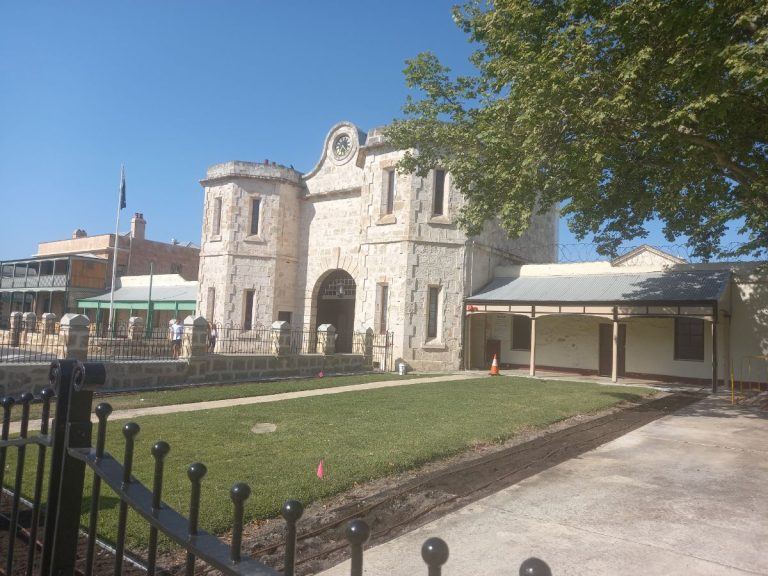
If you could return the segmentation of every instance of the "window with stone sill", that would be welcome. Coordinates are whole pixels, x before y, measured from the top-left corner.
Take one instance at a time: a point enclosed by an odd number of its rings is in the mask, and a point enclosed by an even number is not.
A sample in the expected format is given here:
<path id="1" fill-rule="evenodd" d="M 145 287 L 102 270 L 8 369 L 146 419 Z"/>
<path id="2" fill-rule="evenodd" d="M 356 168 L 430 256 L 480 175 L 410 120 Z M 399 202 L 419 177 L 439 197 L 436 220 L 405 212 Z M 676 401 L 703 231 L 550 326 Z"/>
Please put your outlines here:
<path id="1" fill-rule="evenodd" d="M 251 198 L 250 218 L 249 235 L 252 236 L 259 236 L 260 230 L 261 198 Z"/>
<path id="2" fill-rule="evenodd" d="M 434 286 L 429 286 L 427 295 L 426 318 L 426 335 L 427 345 L 441 342 L 442 328 L 442 319 L 440 315 L 442 296 L 441 286 Z"/>
<path id="3" fill-rule="evenodd" d="M 383 183 L 382 206 L 381 214 L 384 216 L 393 215 L 394 211 L 394 204 L 396 192 L 396 188 L 397 174 L 395 168 L 385 169 L 383 176 Z"/>
<path id="4" fill-rule="evenodd" d="M 214 198 L 213 205 L 213 211 L 212 234 L 214 236 L 220 236 L 221 232 L 221 223 L 222 203 L 222 199 L 219 197 Z"/>
<path id="5" fill-rule="evenodd" d="M 432 217 L 442 217 L 446 215 L 445 204 L 446 197 L 445 193 L 446 175 L 446 171 L 442 169 L 434 169 L 433 190 L 433 196 Z"/>
<path id="6" fill-rule="evenodd" d="M 374 327 L 377 334 L 385 334 L 387 330 L 388 307 L 389 301 L 389 285 L 385 283 L 377 283 L 376 305 Z"/>

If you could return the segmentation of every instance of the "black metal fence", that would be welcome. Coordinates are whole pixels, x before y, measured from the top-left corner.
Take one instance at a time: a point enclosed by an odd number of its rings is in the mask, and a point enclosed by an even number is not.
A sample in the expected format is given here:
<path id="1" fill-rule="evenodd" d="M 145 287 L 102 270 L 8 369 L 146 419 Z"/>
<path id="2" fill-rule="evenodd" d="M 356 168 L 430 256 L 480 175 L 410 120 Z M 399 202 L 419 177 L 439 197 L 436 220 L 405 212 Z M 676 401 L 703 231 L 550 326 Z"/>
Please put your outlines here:
<path id="1" fill-rule="evenodd" d="M 104 402 L 94 409 L 98 420 L 95 448 L 92 443 L 92 427 L 90 416 L 93 394 L 106 381 L 104 364 L 63 360 L 51 364 L 50 387 L 41 393 L 42 410 L 40 433 L 32 438 L 28 434 L 32 393 L 20 396 L 22 414 L 19 437 L 10 439 L 11 412 L 16 402 L 11 398 L 2 398 L 3 421 L 0 442 L 0 484 L 5 484 L 6 457 L 8 449 L 16 449 L 15 470 L 10 506 L 0 506 L 11 511 L 0 518 L 8 530 L 4 562 L 5 574 L 12 575 L 20 564 L 25 575 L 71 575 L 76 572 L 93 575 L 101 491 L 104 484 L 119 498 L 119 514 L 114 561 L 108 573 L 120 576 L 123 571 L 127 514 L 130 508 L 149 523 L 150 540 L 147 558 L 147 574 L 157 573 L 157 541 L 161 533 L 186 550 L 185 575 L 193 575 L 197 559 L 226 575 L 278 576 L 278 572 L 257 560 L 242 555 L 244 504 L 251 492 L 247 484 L 236 483 L 230 491 L 233 508 L 232 543 L 228 544 L 199 527 L 201 481 L 207 471 L 203 463 L 189 465 L 190 495 L 189 518 L 162 502 L 164 459 L 171 447 L 161 440 L 152 445 L 151 453 L 155 460 L 153 486 L 150 490 L 131 476 L 138 424 L 130 422 L 122 427 L 125 443 L 124 457 L 121 463 L 105 451 L 107 421 L 112 409 Z M 281 509 L 286 525 L 284 576 L 294 576 L 296 561 L 297 523 L 303 513 L 302 503 L 288 500 Z M 363 547 L 370 535 L 369 527 L 362 520 L 353 520 L 347 525 L 346 534 L 351 550 L 351 575 L 361 576 L 363 569 Z M 86 466 L 92 471 L 93 481 L 85 560 L 78 565 L 76 554 Z M 21 496 L 27 448 L 38 449 L 29 524 L 20 523 Z M 429 538 L 421 550 L 430 576 L 439 576 L 449 554 L 447 544 L 438 538 Z M 531 557 L 520 566 L 519 574 L 529 576 L 552 576 L 545 562 Z M 51 465 L 47 475 L 47 502 L 42 499 L 46 475 L 45 466 L 49 456 Z M 56 418 L 49 429 L 50 408 L 56 398 Z M 26 545 L 21 559 L 16 556 L 18 542 Z"/>
<path id="2" fill-rule="evenodd" d="M 113 361 L 150 360 L 172 360 L 178 357 L 180 350 L 178 346 L 174 346 L 170 329 L 166 328 L 147 328 L 141 325 L 133 325 L 121 323 L 111 327 L 91 325 L 88 344 L 88 359 L 96 362 Z"/>
<path id="3" fill-rule="evenodd" d="M 58 323 L 42 321 L 23 321 L 18 324 L 10 324 L 8 329 L 0 331 L 0 363 L 48 363 L 57 358 L 63 356 L 64 344 L 59 334 L 60 328 Z"/>
<path id="4" fill-rule="evenodd" d="M 240 354 L 261 355 L 272 354 L 272 328 L 260 326 L 249 328 L 242 328 L 236 325 L 217 326 L 215 347 L 209 344 L 209 353 L 232 355 Z"/>

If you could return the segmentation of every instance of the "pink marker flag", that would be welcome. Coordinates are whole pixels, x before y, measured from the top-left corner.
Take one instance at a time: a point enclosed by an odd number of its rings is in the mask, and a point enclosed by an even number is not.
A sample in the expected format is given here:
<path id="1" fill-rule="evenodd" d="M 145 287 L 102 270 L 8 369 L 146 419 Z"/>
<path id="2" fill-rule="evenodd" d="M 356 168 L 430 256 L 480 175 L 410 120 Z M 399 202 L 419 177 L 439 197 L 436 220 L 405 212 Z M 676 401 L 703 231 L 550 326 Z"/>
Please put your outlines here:
<path id="1" fill-rule="evenodd" d="M 324 461 L 325 460 L 321 459 L 317 467 L 317 471 L 316 473 L 318 478 L 322 479 L 324 475 Z"/>

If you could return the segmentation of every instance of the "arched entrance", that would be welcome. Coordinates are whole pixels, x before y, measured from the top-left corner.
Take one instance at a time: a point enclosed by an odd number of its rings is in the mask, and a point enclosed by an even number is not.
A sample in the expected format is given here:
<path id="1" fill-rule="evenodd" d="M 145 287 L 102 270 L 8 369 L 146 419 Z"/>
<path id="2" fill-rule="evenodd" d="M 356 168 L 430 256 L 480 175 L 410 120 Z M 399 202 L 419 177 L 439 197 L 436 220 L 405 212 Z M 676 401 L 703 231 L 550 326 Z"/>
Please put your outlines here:
<path id="1" fill-rule="evenodd" d="M 336 342 L 336 351 L 342 353 L 352 352 L 352 342 L 354 321 L 356 286 L 354 279 L 345 270 L 334 270 L 322 281 L 316 297 L 316 327 L 325 324 L 332 324 L 336 329 L 338 336 Z"/>

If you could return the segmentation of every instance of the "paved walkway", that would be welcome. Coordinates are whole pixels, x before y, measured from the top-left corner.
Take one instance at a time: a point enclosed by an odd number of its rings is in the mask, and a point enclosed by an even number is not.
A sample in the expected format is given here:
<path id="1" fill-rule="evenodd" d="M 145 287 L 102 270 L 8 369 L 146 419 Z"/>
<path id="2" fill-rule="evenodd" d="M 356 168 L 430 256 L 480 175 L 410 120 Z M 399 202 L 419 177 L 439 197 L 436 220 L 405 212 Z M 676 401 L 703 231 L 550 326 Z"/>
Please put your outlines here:
<path id="1" fill-rule="evenodd" d="M 448 542 L 451 554 L 443 572 L 447 575 L 516 575 L 521 561 L 530 556 L 540 557 L 550 565 L 553 574 L 690 576 L 768 574 L 768 413 L 731 405 L 725 395 L 709 397 L 678 412 L 651 423 L 601 447 L 548 470 L 390 542 L 366 551 L 364 564 L 366 576 L 427 574 L 419 552 L 425 538 L 439 536 Z M 328 576 L 349 574 L 347 562 L 323 573 Z"/>

